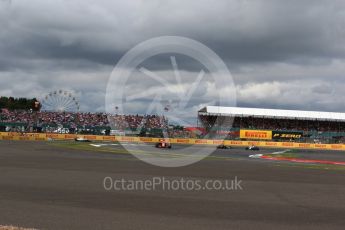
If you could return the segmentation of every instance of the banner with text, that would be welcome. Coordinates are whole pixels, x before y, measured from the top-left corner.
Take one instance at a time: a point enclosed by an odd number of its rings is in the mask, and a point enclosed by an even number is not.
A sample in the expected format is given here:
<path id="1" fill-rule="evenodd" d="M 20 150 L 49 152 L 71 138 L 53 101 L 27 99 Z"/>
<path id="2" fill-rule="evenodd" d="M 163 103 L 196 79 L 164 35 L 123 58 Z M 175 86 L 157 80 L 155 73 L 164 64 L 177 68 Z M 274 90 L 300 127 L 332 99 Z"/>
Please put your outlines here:
<path id="1" fill-rule="evenodd" d="M 299 139 L 303 137 L 303 133 L 301 132 L 293 131 L 295 132 L 285 131 L 272 131 L 272 138 L 275 139 L 286 139 L 290 140 Z"/>
<path id="2" fill-rule="evenodd" d="M 240 138 L 243 139 L 254 139 L 267 140 L 271 140 L 272 138 L 272 131 L 264 130 L 240 130 Z"/>

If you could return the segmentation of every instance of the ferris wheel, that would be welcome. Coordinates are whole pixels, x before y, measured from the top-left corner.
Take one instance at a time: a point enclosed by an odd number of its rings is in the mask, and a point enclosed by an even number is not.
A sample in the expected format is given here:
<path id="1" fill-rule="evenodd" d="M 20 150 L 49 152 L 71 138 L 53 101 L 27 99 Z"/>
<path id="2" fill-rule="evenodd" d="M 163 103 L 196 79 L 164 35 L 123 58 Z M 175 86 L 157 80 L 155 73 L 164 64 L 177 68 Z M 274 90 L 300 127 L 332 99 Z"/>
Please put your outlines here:
<path id="1" fill-rule="evenodd" d="M 48 93 L 42 100 L 41 98 L 42 110 L 43 111 L 66 112 L 78 112 L 80 108 L 80 105 L 77 99 L 73 95 L 73 94 L 67 91 L 59 90 Z"/>

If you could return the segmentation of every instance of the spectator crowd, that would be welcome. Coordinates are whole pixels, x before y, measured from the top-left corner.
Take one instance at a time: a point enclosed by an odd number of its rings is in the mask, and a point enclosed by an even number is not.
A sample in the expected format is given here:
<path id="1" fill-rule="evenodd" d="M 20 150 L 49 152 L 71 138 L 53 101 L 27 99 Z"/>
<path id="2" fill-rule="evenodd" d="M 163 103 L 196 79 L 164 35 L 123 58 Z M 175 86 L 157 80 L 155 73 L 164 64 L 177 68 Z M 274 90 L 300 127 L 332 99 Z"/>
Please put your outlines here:
<path id="1" fill-rule="evenodd" d="M 41 127 L 54 126 L 67 126 L 72 128 L 83 127 L 109 127 L 116 130 L 136 129 L 140 128 L 151 129 L 162 129 L 168 127 L 168 121 L 164 116 L 152 115 L 125 115 L 100 113 L 50 112 L 36 112 L 28 110 L 16 110 L 12 111 L 5 109 L 0 109 L 0 123 L 21 124 L 28 126 L 36 126 Z M 223 129 L 250 129 L 273 130 L 279 131 L 294 130 L 305 131 L 328 132 L 345 132 L 345 122 L 330 121 L 312 120 L 284 119 L 263 118 L 249 117 L 226 117 L 218 118 L 215 116 L 200 116 L 199 119 L 204 127 L 217 127 L 218 125 Z M 176 133 L 184 133 L 180 135 L 182 136 L 187 134 L 176 129 Z"/>
<path id="2" fill-rule="evenodd" d="M 199 120 L 200 120 L 204 127 L 219 127 L 225 129 L 255 129 L 262 130 L 285 131 L 294 130 L 310 132 L 345 132 L 345 122 L 336 121 L 328 120 L 312 120 L 290 119 L 269 118 L 247 117 L 224 117 L 218 118 L 215 116 L 199 116 Z"/>
<path id="3" fill-rule="evenodd" d="M 3 108 L 0 114 L 0 122 L 16 124 L 16 123 L 25 124 L 29 126 L 35 125 L 36 126 L 68 126 L 73 128 L 80 127 L 110 127 L 117 130 L 144 128 L 162 128 L 166 126 L 167 122 L 165 118 L 160 116 L 154 115 L 111 115 L 104 113 L 85 113 L 63 112 L 36 112 L 20 110 L 14 111 L 10 111 Z"/>

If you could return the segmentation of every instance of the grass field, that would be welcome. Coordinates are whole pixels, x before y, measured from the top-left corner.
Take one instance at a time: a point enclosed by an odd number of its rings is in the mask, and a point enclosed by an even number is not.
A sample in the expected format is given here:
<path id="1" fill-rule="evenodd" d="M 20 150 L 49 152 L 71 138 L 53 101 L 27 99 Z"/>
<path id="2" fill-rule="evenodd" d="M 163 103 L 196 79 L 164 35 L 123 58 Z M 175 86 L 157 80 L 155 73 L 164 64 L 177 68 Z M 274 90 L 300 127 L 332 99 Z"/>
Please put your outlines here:
<path id="1" fill-rule="evenodd" d="M 11 226 L 0 226 L 0 230 L 38 230 L 36 229 L 28 228 L 24 228 Z"/>
<path id="2" fill-rule="evenodd" d="M 113 148 L 113 147 L 109 145 L 110 146 L 105 145 L 101 147 L 96 147 L 92 146 L 91 143 L 80 142 L 68 141 L 55 141 L 57 142 L 53 142 L 49 143 L 49 145 L 60 148 L 67 148 L 69 149 L 80 150 L 98 152 L 106 153 L 121 154 L 130 154 L 125 148 L 121 147 L 121 145 L 117 148 Z M 176 151 L 172 150 L 163 150 L 159 153 L 155 152 L 155 154 L 159 154 L 161 156 L 170 158 L 183 156 L 186 155 L 190 156 L 190 153 L 185 151 L 182 147 Z M 146 148 L 147 149 L 139 150 L 131 150 L 132 153 L 145 155 L 152 156 L 153 151 L 149 150 Z M 236 159 L 229 156 L 225 157 L 219 156 L 213 156 L 211 155 L 204 158 L 209 160 L 216 159 L 228 159 L 226 160 Z M 103 142 L 93 142 L 92 144 L 106 144 Z M 118 142 L 113 142 L 110 144 L 119 144 Z"/>

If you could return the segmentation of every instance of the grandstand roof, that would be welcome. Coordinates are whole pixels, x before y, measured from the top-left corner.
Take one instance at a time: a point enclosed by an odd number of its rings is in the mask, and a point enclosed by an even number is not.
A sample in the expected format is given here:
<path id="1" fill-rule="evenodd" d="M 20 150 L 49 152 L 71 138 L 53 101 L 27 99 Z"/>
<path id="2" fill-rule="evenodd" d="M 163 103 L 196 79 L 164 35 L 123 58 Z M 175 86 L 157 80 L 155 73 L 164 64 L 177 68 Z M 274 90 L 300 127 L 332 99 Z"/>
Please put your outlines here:
<path id="1" fill-rule="evenodd" d="M 199 111 L 199 114 L 208 115 L 228 116 L 259 117 L 274 118 L 289 119 L 312 120 L 330 120 L 345 121 L 345 113 L 326 112 L 312 111 L 288 110 L 269 109 L 253 108 L 228 107 L 211 106 L 207 106 Z"/>

